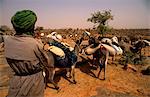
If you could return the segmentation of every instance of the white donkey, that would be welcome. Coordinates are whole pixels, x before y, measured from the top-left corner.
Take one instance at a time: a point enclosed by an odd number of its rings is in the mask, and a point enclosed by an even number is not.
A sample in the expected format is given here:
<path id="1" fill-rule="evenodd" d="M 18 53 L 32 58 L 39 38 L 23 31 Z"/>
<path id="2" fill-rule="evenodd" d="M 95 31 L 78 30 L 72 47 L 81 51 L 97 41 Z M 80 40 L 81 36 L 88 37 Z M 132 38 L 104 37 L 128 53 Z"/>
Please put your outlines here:
<path id="1" fill-rule="evenodd" d="M 115 60 L 115 56 L 118 55 L 122 55 L 123 54 L 123 50 L 121 48 L 118 44 L 119 44 L 118 39 L 116 36 L 112 37 L 111 39 L 107 38 L 104 38 L 100 41 L 105 44 L 102 45 L 107 48 L 110 53 L 110 56 L 113 56 L 112 59 Z M 107 46 L 107 44 L 108 44 L 108 45 Z"/>

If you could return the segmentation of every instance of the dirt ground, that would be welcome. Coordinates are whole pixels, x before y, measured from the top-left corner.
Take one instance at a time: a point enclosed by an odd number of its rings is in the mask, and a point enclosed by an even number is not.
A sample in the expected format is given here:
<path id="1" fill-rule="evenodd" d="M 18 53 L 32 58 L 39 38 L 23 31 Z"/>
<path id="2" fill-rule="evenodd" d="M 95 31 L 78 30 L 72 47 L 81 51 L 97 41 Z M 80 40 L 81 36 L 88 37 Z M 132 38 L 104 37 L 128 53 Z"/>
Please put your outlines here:
<path id="1" fill-rule="evenodd" d="M 119 64 L 117 60 L 116 59 L 115 64 L 112 64 L 110 60 L 107 66 L 106 73 L 106 80 L 101 80 L 94 77 L 98 73 L 98 69 L 94 67 L 92 67 L 92 64 L 87 62 L 81 62 L 81 60 L 80 60 L 76 67 L 75 72 L 75 73 L 77 84 L 71 84 L 67 78 L 65 77 L 65 73 L 63 72 L 57 72 L 56 76 L 55 77 L 55 81 L 58 85 L 60 88 L 60 90 L 58 91 L 54 89 L 53 90 L 53 85 L 49 83 L 49 88 L 48 86 L 45 90 L 45 97 L 150 97 L 150 76 L 141 74 L 141 70 L 147 65 L 150 65 L 150 64 L 139 65 L 134 66 L 137 68 L 137 72 L 135 72 L 130 69 L 126 70 L 122 69 L 123 66 Z M 0 57 L 0 63 L 1 61 L 0 68 L 0 97 L 4 97 L 7 95 L 8 89 L 8 81 L 11 74 L 12 74 L 10 69 L 9 66 L 2 62 L 2 57 Z M 103 76 L 103 71 L 101 74 L 101 79 Z M 148 61 L 150 62 L 149 57 Z"/>
<path id="2" fill-rule="evenodd" d="M 78 66 L 76 69 L 76 76 L 77 84 L 70 84 L 63 75 L 59 75 L 59 74 L 55 77 L 55 81 L 57 82 L 61 89 L 60 91 L 57 91 L 51 88 L 46 88 L 45 93 L 45 97 L 150 97 L 150 77 L 145 75 L 142 75 L 139 71 L 135 72 L 131 70 L 123 70 L 121 65 L 108 64 L 107 71 L 107 79 L 105 80 L 101 80 L 93 77 L 94 74 L 97 74 L 97 72 L 96 68 L 91 67 L 90 64 L 82 64 L 82 66 Z M 50 87 L 54 87 L 50 84 L 49 83 Z"/>
<path id="3" fill-rule="evenodd" d="M 57 72 L 56 76 L 55 77 L 55 82 L 60 86 L 60 90 L 58 91 L 54 89 L 52 84 L 47 84 L 50 86 L 46 88 L 45 93 L 45 97 L 150 97 L 150 76 L 141 74 L 140 71 L 141 66 L 137 66 L 135 67 L 139 69 L 137 70 L 139 71 L 135 72 L 129 69 L 127 71 L 122 69 L 122 65 L 116 65 L 109 63 L 107 67 L 107 76 L 106 80 L 101 80 L 94 77 L 94 74 L 97 74 L 97 72 L 96 68 L 92 67 L 91 64 L 87 63 L 78 64 L 76 70 L 75 69 L 76 75 L 77 84 L 72 84 L 66 79 L 65 74 L 64 72 Z M 5 97 L 6 94 L 7 96 L 7 89 L 6 82 L 3 88 L 0 88 L 0 97 Z M 9 79 L 7 78 L 2 78 L 7 80 Z M 101 76 L 102 79 L 103 75 L 103 73 Z"/>

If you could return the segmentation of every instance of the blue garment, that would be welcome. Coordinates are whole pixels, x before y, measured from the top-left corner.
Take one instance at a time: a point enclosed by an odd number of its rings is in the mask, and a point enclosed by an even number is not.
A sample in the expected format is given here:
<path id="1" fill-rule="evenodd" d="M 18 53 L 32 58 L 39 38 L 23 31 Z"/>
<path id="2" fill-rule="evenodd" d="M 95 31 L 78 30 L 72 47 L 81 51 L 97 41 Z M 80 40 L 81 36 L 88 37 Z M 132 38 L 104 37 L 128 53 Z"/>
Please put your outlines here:
<path id="1" fill-rule="evenodd" d="M 68 67 L 73 65 L 77 60 L 77 56 L 76 56 L 74 51 L 70 51 L 69 48 L 68 48 L 59 42 L 55 41 L 51 42 L 49 42 L 49 46 L 50 45 L 56 46 L 60 48 L 64 51 L 65 55 L 66 55 L 64 59 L 61 59 L 61 58 L 57 56 L 56 61 L 57 59 L 57 63 L 60 65 L 63 65 L 63 67 L 67 66 Z"/>

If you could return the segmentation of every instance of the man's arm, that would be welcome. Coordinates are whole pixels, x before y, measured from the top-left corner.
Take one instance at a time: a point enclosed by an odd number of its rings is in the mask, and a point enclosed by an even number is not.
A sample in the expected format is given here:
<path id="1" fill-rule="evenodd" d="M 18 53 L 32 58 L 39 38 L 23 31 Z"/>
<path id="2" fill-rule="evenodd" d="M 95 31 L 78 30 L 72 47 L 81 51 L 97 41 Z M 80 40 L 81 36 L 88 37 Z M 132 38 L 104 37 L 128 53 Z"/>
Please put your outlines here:
<path id="1" fill-rule="evenodd" d="M 54 61 L 53 57 L 49 57 L 54 55 L 49 54 L 51 53 L 47 54 L 49 53 L 44 50 L 44 46 L 42 42 L 38 41 L 37 40 L 38 51 L 39 49 L 40 53 L 41 54 L 37 55 L 40 60 L 43 64 L 45 66 L 49 68 L 53 68 L 54 66 L 54 62 L 53 59 Z"/>

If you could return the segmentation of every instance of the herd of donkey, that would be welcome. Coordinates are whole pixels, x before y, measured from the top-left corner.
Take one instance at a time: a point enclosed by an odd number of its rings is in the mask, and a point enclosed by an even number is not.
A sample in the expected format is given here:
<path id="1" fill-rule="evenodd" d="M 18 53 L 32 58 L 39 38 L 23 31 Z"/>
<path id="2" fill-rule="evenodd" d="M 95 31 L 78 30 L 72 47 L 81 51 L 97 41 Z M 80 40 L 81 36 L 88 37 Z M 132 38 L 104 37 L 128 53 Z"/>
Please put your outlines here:
<path id="1" fill-rule="evenodd" d="M 59 86 L 55 83 L 54 79 L 55 71 L 56 73 L 56 68 L 61 68 L 62 67 L 57 64 L 59 63 L 60 64 L 64 62 L 64 64 L 68 64 L 70 65 L 61 66 L 63 67 L 62 68 L 67 70 L 67 72 L 66 76 L 69 78 L 71 78 L 71 82 L 74 84 L 76 84 L 75 73 L 75 68 L 78 61 L 79 54 L 80 55 L 91 55 L 93 56 L 93 60 L 98 63 L 97 68 L 100 68 L 97 70 L 99 70 L 97 75 L 96 78 L 99 78 L 102 70 L 104 70 L 104 76 L 103 80 L 107 79 L 106 78 L 106 68 L 108 61 L 109 57 L 112 57 L 112 61 L 114 61 L 116 56 L 118 55 L 122 55 L 126 56 L 126 66 L 128 63 L 128 58 L 127 54 L 128 52 L 137 53 L 141 53 L 142 48 L 144 48 L 148 46 L 150 46 L 150 42 L 147 40 L 141 38 L 133 42 L 127 41 L 128 39 L 123 37 L 118 39 L 118 37 L 114 36 L 110 38 L 97 37 L 93 37 L 90 32 L 84 31 L 79 37 L 77 33 L 73 36 L 78 37 L 74 42 L 74 47 L 72 47 L 68 44 L 63 41 L 64 36 L 55 32 L 49 33 L 51 34 L 46 35 L 43 33 L 38 34 L 38 38 L 42 39 L 42 41 L 44 44 L 44 50 L 48 53 L 50 64 L 49 63 L 46 67 L 45 65 L 45 71 L 44 73 L 46 81 L 46 85 L 48 85 L 49 82 L 53 84 L 55 88 L 55 89 L 59 89 Z M 63 48 L 61 47 L 54 46 L 50 45 L 50 41 L 53 39 L 58 41 L 62 44 L 66 46 L 64 47 L 69 49 L 68 50 L 67 52 L 73 52 L 71 53 L 75 55 L 75 58 L 73 55 L 72 59 L 69 59 L 69 54 L 67 54 L 66 53 L 65 50 L 63 53 Z M 67 55 L 66 56 L 64 55 L 62 54 L 66 54 Z M 56 61 L 61 61 L 60 63 Z M 68 36 L 71 37 L 72 37 L 72 35 Z M 65 56 L 66 58 L 63 57 Z M 68 58 L 67 60 L 65 59 Z M 75 61 L 71 61 L 72 60 L 73 60 Z"/>
<path id="2" fill-rule="evenodd" d="M 57 91 L 59 88 L 59 86 L 55 83 L 54 78 L 54 76 L 58 68 L 61 69 L 61 68 L 66 69 L 67 72 L 66 77 L 70 78 L 70 82 L 74 84 L 78 83 L 77 82 L 75 78 L 75 69 L 76 65 L 78 62 L 79 57 L 81 57 L 81 55 L 87 56 L 89 55 L 93 57 L 92 62 L 96 62 L 98 70 L 99 70 L 97 76 L 96 74 L 96 78 L 100 78 L 101 71 L 104 70 L 104 76 L 103 80 L 107 79 L 106 78 L 106 67 L 109 60 L 109 57 L 112 57 L 112 63 L 115 59 L 115 57 L 119 55 L 124 56 L 126 57 L 124 66 L 126 66 L 128 63 L 128 52 L 137 53 L 140 55 L 143 48 L 148 47 L 150 46 L 150 41 L 142 38 L 137 38 L 136 40 L 132 41 L 128 38 L 130 37 L 116 37 L 115 35 L 108 38 L 109 37 L 105 38 L 101 36 L 97 37 L 99 35 L 94 36 L 93 33 L 91 33 L 87 31 L 83 31 L 80 35 L 76 33 L 77 34 L 68 34 L 70 35 L 64 33 L 64 34 L 56 32 L 46 33 L 40 32 L 35 34 L 35 38 L 36 38 L 42 41 L 39 42 L 43 42 L 44 46 L 44 49 L 47 53 L 49 58 L 49 64 L 43 62 L 44 66 L 44 70 L 43 74 L 45 77 L 46 85 L 47 87 L 48 83 L 52 83 Z M 51 45 L 51 41 L 53 40 L 57 41 L 57 45 Z M 75 39 L 73 41 L 73 38 L 77 38 Z M 67 41 L 64 40 L 66 39 Z"/>

